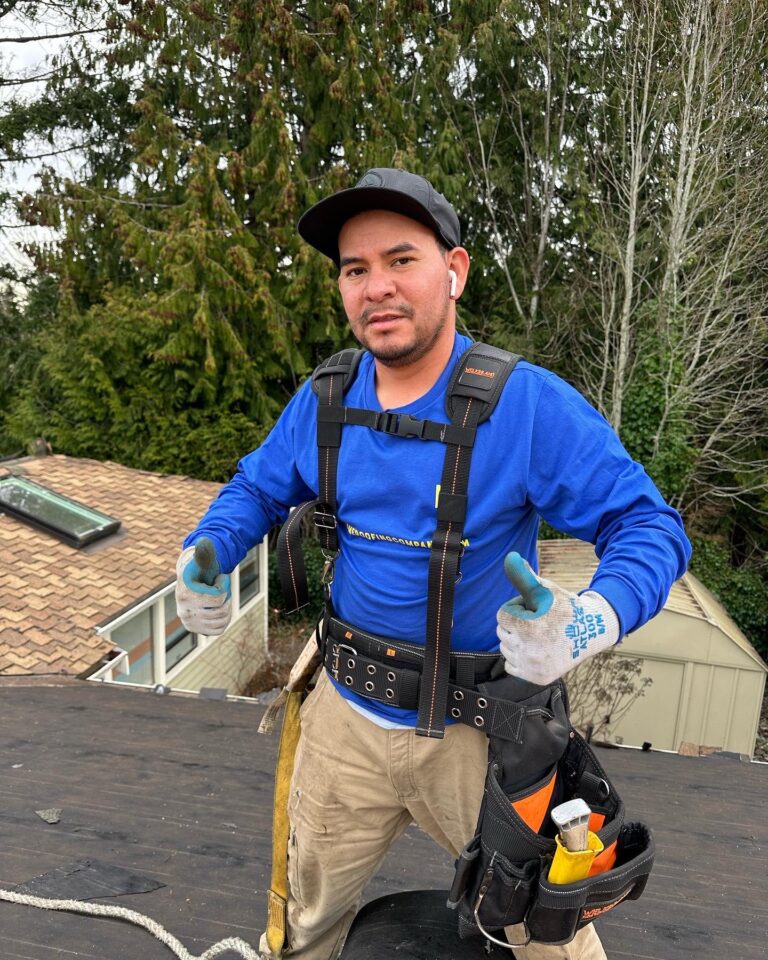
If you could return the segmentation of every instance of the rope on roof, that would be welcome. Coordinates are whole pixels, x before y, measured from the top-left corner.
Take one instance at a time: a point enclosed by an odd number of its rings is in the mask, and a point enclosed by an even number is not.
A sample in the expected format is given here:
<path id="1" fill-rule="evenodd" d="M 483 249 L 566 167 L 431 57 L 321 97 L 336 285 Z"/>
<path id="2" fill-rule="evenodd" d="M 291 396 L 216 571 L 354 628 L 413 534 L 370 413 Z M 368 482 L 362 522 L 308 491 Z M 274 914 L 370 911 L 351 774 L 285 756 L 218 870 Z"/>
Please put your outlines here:
<path id="1" fill-rule="evenodd" d="M 153 935 L 173 952 L 179 960 L 211 960 L 230 950 L 238 952 L 245 960 L 260 960 L 260 954 L 248 943 L 237 937 L 227 938 L 216 943 L 199 956 L 191 954 L 180 941 L 155 921 L 137 912 L 126 908 L 100 904 L 92 904 L 74 900 L 63 900 L 42 898 L 0 889 L 0 900 L 47 909 L 78 913 L 99 917 L 116 918 L 127 921 L 141 927 Z"/>

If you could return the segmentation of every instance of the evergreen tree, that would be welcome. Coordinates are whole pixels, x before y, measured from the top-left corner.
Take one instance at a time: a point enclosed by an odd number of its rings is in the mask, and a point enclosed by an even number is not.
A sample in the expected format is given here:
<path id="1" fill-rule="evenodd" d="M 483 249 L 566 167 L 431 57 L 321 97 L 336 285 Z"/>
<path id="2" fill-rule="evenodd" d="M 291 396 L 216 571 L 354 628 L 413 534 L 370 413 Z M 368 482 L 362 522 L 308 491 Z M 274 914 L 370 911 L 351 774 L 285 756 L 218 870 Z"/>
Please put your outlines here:
<path id="1" fill-rule="evenodd" d="M 273 421 L 278 409 L 319 358 L 348 340 L 330 263 L 299 241 L 294 225 L 303 209 L 330 190 L 352 183 L 367 166 L 405 164 L 436 176 L 428 161 L 434 131 L 429 101 L 418 86 L 418 64 L 429 52 L 435 23 L 424 3 L 363 5 L 358 13 L 343 3 L 209 2 L 160 4 L 145 0 L 133 4 L 130 19 L 113 16 L 103 61 L 137 88 L 134 102 L 122 108 L 125 165 L 110 166 L 97 157 L 77 184 L 50 176 L 47 190 L 28 205 L 28 214 L 66 229 L 59 257 L 49 264 L 62 288 L 60 316 L 71 349 L 51 339 L 38 377 L 16 407 L 13 422 L 19 435 L 38 431 L 42 420 L 41 397 L 50 396 L 45 425 L 54 448 L 112 456 L 126 463 L 220 477 L 233 469 L 233 447 L 248 450 Z M 212 464 L 198 447 L 202 438 L 215 438 L 217 425 L 234 440 Z M 87 119 L 98 125 L 114 90 L 114 82 Z"/>

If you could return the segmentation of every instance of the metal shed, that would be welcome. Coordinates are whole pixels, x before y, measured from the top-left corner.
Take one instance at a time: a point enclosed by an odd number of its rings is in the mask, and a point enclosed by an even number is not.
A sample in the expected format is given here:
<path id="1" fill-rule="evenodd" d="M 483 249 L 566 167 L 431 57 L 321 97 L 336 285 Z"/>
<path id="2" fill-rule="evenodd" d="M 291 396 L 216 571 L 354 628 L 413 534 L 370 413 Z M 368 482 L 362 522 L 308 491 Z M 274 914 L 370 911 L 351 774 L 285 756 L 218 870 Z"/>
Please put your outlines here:
<path id="1" fill-rule="evenodd" d="M 686 573 L 673 587 L 665 607 L 658 616 L 629 636 L 616 649 L 614 655 L 639 658 L 643 664 L 641 674 L 653 681 L 624 717 L 611 727 L 611 739 L 634 747 L 650 741 L 654 748 L 678 751 L 683 742 L 753 756 L 768 667 L 714 595 L 691 573 Z M 539 541 L 540 573 L 570 590 L 584 590 L 598 564 L 592 545 L 573 540 Z"/>

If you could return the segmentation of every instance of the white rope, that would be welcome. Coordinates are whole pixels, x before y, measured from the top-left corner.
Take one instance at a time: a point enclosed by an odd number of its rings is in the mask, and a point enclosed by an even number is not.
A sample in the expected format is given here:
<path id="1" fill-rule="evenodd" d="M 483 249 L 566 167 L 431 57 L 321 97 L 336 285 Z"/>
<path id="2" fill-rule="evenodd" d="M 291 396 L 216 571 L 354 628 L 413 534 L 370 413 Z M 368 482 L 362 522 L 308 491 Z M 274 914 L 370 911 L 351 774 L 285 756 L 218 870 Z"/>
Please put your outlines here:
<path id="1" fill-rule="evenodd" d="M 42 898 L 0 889 L 0 900 L 46 909 L 59 910 L 85 914 L 98 917 L 113 917 L 123 919 L 143 928 L 167 946 L 181 960 L 212 960 L 229 950 L 237 951 L 246 960 L 260 960 L 260 954 L 244 940 L 234 937 L 222 940 L 212 946 L 199 956 L 191 954 L 176 937 L 169 933 L 158 923 L 138 912 L 121 907 L 70 900 L 62 900 Z"/>

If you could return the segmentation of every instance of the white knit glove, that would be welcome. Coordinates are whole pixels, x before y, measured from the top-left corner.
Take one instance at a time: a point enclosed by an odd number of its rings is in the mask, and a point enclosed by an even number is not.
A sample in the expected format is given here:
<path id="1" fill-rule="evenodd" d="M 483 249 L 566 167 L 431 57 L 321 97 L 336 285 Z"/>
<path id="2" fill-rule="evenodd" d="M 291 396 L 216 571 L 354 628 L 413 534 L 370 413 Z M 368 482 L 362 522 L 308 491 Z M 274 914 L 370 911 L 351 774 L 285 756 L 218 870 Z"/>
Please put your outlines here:
<path id="1" fill-rule="evenodd" d="M 206 537 L 201 537 L 194 545 L 183 550 L 177 562 L 176 600 L 179 617 L 187 630 L 209 636 L 217 636 L 224 632 L 231 618 L 231 584 L 229 575 L 220 573 L 220 565 L 212 542 Z"/>
<path id="2" fill-rule="evenodd" d="M 497 616 L 497 634 L 507 673 L 540 685 L 551 683 L 590 657 L 614 645 L 620 639 L 620 627 L 616 613 L 605 598 L 592 590 L 579 595 L 569 593 L 555 583 L 538 577 L 526 561 L 517 553 L 511 551 L 505 559 L 505 573 L 520 594 L 500 607 Z"/>

